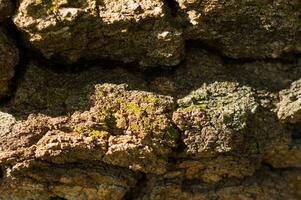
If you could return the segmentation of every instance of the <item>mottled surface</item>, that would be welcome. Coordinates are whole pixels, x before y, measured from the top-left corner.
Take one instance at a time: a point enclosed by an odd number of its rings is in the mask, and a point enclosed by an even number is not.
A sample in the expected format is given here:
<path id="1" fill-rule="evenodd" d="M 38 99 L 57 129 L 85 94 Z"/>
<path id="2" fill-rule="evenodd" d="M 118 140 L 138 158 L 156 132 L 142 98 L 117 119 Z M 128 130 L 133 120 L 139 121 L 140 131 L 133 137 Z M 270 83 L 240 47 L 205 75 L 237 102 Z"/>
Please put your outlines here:
<path id="1" fill-rule="evenodd" d="M 283 121 L 287 121 L 291 123 L 300 123 L 301 121 L 301 79 L 292 83 L 291 87 L 289 89 L 281 91 L 280 94 L 281 101 L 279 104 L 279 108 L 278 115 L 279 119 Z"/>
<path id="2" fill-rule="evenodd" d="M 288 199 L 296 200 L 301 198 L 296 197 L 292 190 L 299 189 L 297 185 L 292 184 L 292 176 L 296 180 L 300 180 L 300 171 L 290 171 L 282 173 L 276 172 L 272 173 L 264 169 L 255 174 L 254 176 L 242 180 L 234 179 L 228 180 L 215 185 L 208 185 L 198 180 L 190 181 L 181 181 L 180 179 L 172 178 L 151 178 L 147 185 L 141 193 L 143 194 L 133 199 L 151 200 L 172 199 L 186 200 L 187 199 L 195 200 L 212 199 L 230 200 L 243 199 L 262 199 L 264 200 L 271 199 L 275 200 Z"/>
<path id="3" fill-rule="evenodd" d="M 158 65 L 175 65 L 179 63 L 182 55 L 183 49 L 182 33 L 171 25 L 167 19 L 166 6 L 164 2 L 160 0 L 150 1 L 151 0 L 128 1 L 124 0 L 120 1 L 108 1 L 110 0 L 101 1 L 92 0 L 84 1 L 49 0 L 28 0 L 19 2 L 21 3 L 17 13 L 14 18 L 15 23 L 23 34 L 25 40 L 29 42 L 31 46 L 41 51 L 46 58 L 60 59 L 60 61 L 72 63 L 77 61 L 81 58 L 90 59 L 105 58 L 109 58 L 126 62 L 139 62 L 141 66 Z"/>
<path id="4" fill-rule="evenodd" d="M 184 36 L 188 39 L 199 40 L 204 41 L 213 47 L 217 49 L 223 54 L 229 57 L 236 58 L 278 58 L 283 56 L 283 54 L 301 52 L 301 25 L 300 21 L 301 13 L 301 2 L 298 0 L 290 0 L 292 1 L 282 0 L 271 1 L 265 0 L 253 0 L 247 1 L 235 0 L 231 1 L 223 0 L 176 0 L 179 4 L 179 12 L 186 25 Z"/>
<path id="5" fill-rule="evenodd" d="M 294 62 L 285 64 L 257 62 L 245 64 L 225 64 L 223 60 L 209 52 L 202 50 L 192 49 L 186 61 L 172 74 L 148 76 L 144 73 L 127 70 L 117 64 L 111 66 L 95 64 L 85 70 L 76 72 L 63 72 L 37 61 L 31 62 L 28 66 L 11 101 L 1 108 L 1 118 L 0 161 L 4 176 L 0 189 L 5 200 L 13 192 L 12 199 L 48 199 L 52 197 L 71 199 L 122 199 L 127 198 L 148 199 L 198 199 L 209 198 L 234 199 L 252 196 L 256 199 L 298 199 L 300 194 L 296 188 L 300 187 L 300 175 L 299 171 L 301 158 L 299 123 L 296 115 L 290 115 L 294 124 L 285 124 L 286 120 L 278 121 L 279 111 L 282 100 L 281 95 L 294 96 L 299 81 L 293 81 L 301 75 L 299 63 Z M 254 75 L 247 76 L 250 67 L 258 68 Z M 257 79 L 252 78 L 256 73 L 263 74 Z M 275 74 L 279 74 L 277 82 L 272 78 Z M 287 75 L 284 70 L 292 70 L 291 75 Z M 270 170 L 266 165 L 273 167 L 276 171 Z M 288 173 L 281 179 L 283 173 Z"/>
<path id="6" fill-rule="evenodd" d="M 148 0 L 116 1 L 98 1 L 94 0 L 82 1 L 52 0 L 26 0 L 20 2 L 20 6 L 14 18 L 14 22 L 23 35 L 23 40 L 33 47 L 41 51 L 46 58 L 58 59 L 62 62 L 73 63 L 82 58 L 87 59 L 109 58 L 126 62 L 137 62 L 142 66 L 173 66 L 180 63 L 186 50 L 184 43 L 192 44 L 199 47 L 210 46 L 227 57 L 252 59 L 267 58 L 284 58 L 286 54 L 301 53 L 301 3 L 297 0 L 290 1 L 280 0 L 270 2 L 258 0 L 245 1 L 205 0 L 207 1 L 191 0 L 164 1 L 160 0 L 152 1 Z"/>
<path id="7" fill-rule="evenodd" d="M 21 0 L 16 3 L 17 12 L 12 18 L 8 6 L 15 2 L 0 0 L 0 21 L 6 18 L 0 25 L 0 200 L 182 200 L 301 200 L 301 110 L 300 1 L 266 1 L 180 0 L 176 1 L 152 0 L 113 1 L 107 0 Z M 18 51 L 20 51 L 20 61 L 18 66 Z M 6 12 L 2 12 L 3 4 Z"/>

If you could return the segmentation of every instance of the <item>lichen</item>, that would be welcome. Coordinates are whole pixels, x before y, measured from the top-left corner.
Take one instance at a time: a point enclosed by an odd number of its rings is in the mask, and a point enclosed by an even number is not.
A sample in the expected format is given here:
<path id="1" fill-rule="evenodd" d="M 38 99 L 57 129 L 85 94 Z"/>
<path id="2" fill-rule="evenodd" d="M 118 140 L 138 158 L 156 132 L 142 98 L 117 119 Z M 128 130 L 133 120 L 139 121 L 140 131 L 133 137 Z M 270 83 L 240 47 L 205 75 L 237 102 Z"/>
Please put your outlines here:
<path id="1" fill-rule="evenodd" d="M 109 132 L 105 131 L 96 130 L 92 130 L 88 135 L 91 137 L 101 139 L 107 138 L 110 134 Z"/>
<path id="2" fill-rule="evenodd" d="M 143 112 L 143 109 L 139 106 L 136 104 L 132 102 L 127 104 L 126 105 L 124 108 L 124 110 L 128 113 L 134 112 L 133 113 L 137 116 L 135 117 L 139 117 Z"/>
<path id="3" fill-rule="evenodd" d="M 189 112 L 193 112 L 197 110 L 204 111 L 207 109 L 207 104 L 203 103 L 202 104 L 194 105 L 187 107 L 180 107 L 179 110 L 182 111 Z"/>
<path id="4" fill-rule="evenodd" d="M 188 147 L 188 152 L 194 154 L 202 154 L 208 152 L 220 153 L 234 151 L 237 147 L 244 139 L 248 127 L 249 117 L 255 113 L 258 106 L 254 94 L 250 87 L 242 86 L 238 83 L 224 81 L 226 82 L 216 82 L 200 88 L 184 98 L 179 100 L 177 112 L 174 113 L 173 119 L 178 128 L 184 132 L 184 142 Z M 201 143 L 197 143 L 194 141 L 206 141 Z"/>
<path id="5" fill-rule="evenodd" d="M 58 6 L 58 5 L 61 0 L 42 0 L 42 4 L 45 11 L 53 11 L 51 12 L 57 11 L 59 7 Z"/>
<path id="6" fill-rule="evenodd" d="M 150 96 L 146 99 L 153 104 L 155 106 L 159 106 L 161 101 L 159 98 L 156 98 L 152 96 Z"/>
<path id="7" fill-rule="evenodd" d="M 84 124 L 77 124 L 79 125 L 75 125 L 73 130 L 75 131 L 73 132 L 76 132 L 80 134 L 87 134 L 92 131 L 92 128 Z"/>

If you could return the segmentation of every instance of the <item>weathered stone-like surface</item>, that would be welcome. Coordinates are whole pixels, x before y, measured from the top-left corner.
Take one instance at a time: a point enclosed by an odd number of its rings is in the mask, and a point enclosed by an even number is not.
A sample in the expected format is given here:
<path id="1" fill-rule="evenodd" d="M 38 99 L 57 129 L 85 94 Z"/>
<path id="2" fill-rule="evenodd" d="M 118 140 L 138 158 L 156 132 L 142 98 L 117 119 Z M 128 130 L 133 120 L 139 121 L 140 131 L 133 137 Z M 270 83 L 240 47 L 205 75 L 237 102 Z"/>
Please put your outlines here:
<path id="1" fill-rule="evenodd" d="M 0 200 L 52 200 L 56 199 L 79 200 L 121 200 L 125 199 L 142 200 L 170 199 L 177 200 L 271 200 L 301 200 L 301 61 L 301 4 L 299 0 L 286 1 L 282 0 L 269 1 L 251 0 L 247 1 L 205 0 L 117 0 L 20 0 L 14 1 L 0 0 L 0 26 L 13 35 L 0 30 L 0 98 L 6 100 L 0 107 Z M 18 60 L 18 51 L 14 45 L 13 39 L 17 40 L 21 50 L 21 72 L 14 73 Z M 138 66 L 158 68 L 140 70 Z M 17 10 L 12 18 L 15 5 Z"/>
<path id="2" fill-rule="evenodd" d="M 248 131 L 247 126 L 251 118 L 255 113 L 258 107 L 254 94 L 251 88 L 241 86 L 237 83 L 233 82 L 214 82 L 214 83 L 207 85 L 193 92 L 185 98 L 178 100 L 179 107 L 173 116 L 173 120 L 180 130 L 184 132 L 185 137 L 184 142 L 187 147 L 187 153 L 200 156 L 221 154 L 236 150 L 241 147 Z"/>
<path id="3" fill-rule="evenodd" d="M 221 132 L 228 130 L 232 126 L 221 123 L 216 123 L 218 117 L 211 119 L 207 125 L 204 116 L 208 113 L 224 113 L 227 106 L 231 108 L 238 109 L 234 113 L 239 124 L 243 121 L 248 125 L 241 129 L 232 129 L 232 136 L 237 139 L 240 148 L 234 148 L 219 155 L 219 153 L 211 150 L 211 154 L 206 152 L 205 150 L 200 153 L 188 154 L 181 152 L 175 153 L 176 167 L 186 179 L 192 180 L 199 179 L 209 183 L 217 182 L 230 177 L 235 177 L 239 178 L 252 175 L 261 165 L 262 161 L 270 164 L 276 167 L 298 167 L 300 160 L 298 157 L 298 148 L 292 148 L 296 142 L 292 137 L 291 131 L 286 129 L 283 124 L 279 123 L 276 113 L 279 101 L 278 92 L 285 88 L 289 88 L 291 83 L 301 75 L 300 66 L 297 62 L 290 63 L 270 62 L 261 61 L 249 62 L 241 64 L 237 63 L 225 63 L 223 59 L 206 51 L 192 48 L 187 55 L 186 61 L 170 76 L 161 76 L 152 78 L 150 86 L 156 91 L 166 94 L 170 93 L 181 99 L 191 99 L 188 109 L 181 107 L 174 113 L 179 117 L 179 110 L 182 118 L 177 117 L 178 124 L 183 127 L 183 143 L 181 149 L 187 151 L 194 149 L 198 149 L 201 145 L 207 145 L 202 140 L 195 140 L 191 138 L 203 138 L 207 139 L 210 134 L 203 136 L 201 131 L 203 127 L 216 126 L 215 130 L 221 130 Z M 214 90 L 212 97 L 206 102 L 198 102 L 199 97 L 193 99 L 190 91 L 202 91 L 203 96 L 210 97 L 205 91 L 212 91 L 213 85 L 221 90 Z M 244 118 L 243 112 L 248 111 L 248 106 L 252 106 L 251 102 L 255 103 L 257 109 L 255 113 L 249 112 L 248 118 Z M 231 88 L 235 90 L 232 92 L 220 92 Z M 206 146 L 213 147 L 219 143 L 214 142 Z M 215 102 L 225 105 L 219 107 L 216 106 Z M 214 106 L 208 107 L 208 101 Z M 231 139 L 231 133 L 225 137 Z M 230 88 L 224 88 L 226 84 Z M 284 157 L 288 159 L 283 162 Z M 281 161 L 283 165 L 278 165 Z M 249 105 L 244 108 L 243 105 Z M 218 141 L 227 141 L 223 139 Z M 249 96 L 243 94 L 248 93 Z"/>
<path id="4" fill-rule="evenodd" d="M 291 87 L 288 89 L 284 90 L 280 92 L 281 102 L 279 103 L 279 107 L 278 116 L 280 120 L 291 123 L 301 123 L 301 79 L 292 83 Z"/>
<path id="5" fill-rule="evenodd" d="M 32 168 L 26 168 L 22 170 L 21 178 L 15 178 L 19 175 L 8 172 L 1 184 L 1 195 L 0 199 L 29 200 L 29 199 L 38 200 L 46 200 L 58 198 L 63 198 L 72 200 L 81 199 L 87 199 L 91 200 L 96 199 L 102 199 L 106 200 L 111 199 L 121 200 L 125 194 L 136 182 L 137 174 L 127 170 L 104 166 L 100 166 L 99 163 L 89 164 L 58 165 L 43 163 L 36 163 L 36 166 Z M 47 182 L 52 183 L 51 185 L 47 185 Z"/>
<path id="6" fill-rule="evenodd" d="M 12 99 L 0 108 L 0 200 L 38 199 L 53 199 L 57 198 L 90 200 L 105 199 L 226 199 L 300 199 L 300 123 L 287 120 L 279 120 L 279 106 L 283 100 L 283 94 L 295 93 L 298 80 L 301 76 L 300 65 L 296 62 L 285 63 L 260 61 L 244 63 L 229 63 L 218 56 L 204 50 L 190 49 L 185 61 L 174 71 L 145 74 L 110 63 L 85 63 L 86 68 L 80 64 L 71 67 L 71 71 L 62 70 L 60 66 L 51 65 L 46 61 L 33 61 L 27 65 L 25 74 L 19 77 L 18 86 Z"/>
<path id="7" fill-rule="evenodd" d="M 46 58 L 60 59 L 58 61 L 73 63 L 82 58 L 89 59 L 109 58 L 126 62 L 138 62 L 143 66 L 154 66 L 158 65 L 171 66 L 179 64 L 183 57 L 185 40 L 199 40 L 212 46 L 220 51 L 225 55 L 232 58 L 281 58 L 287 53 L 293 54 L 301 52 L 301 24 L 300 20 L 301 5 L 298 0 L 290 1 L 280 0 L 269 2 L 256 0 L 248 1 L 215 1 L 211 0 L 201 1 L 197 0 L 193 1 L 181 0 L 174 2 L 180 8 L 176 11 L 171 9 L 166 1 L 159 0 L 153 1 L 142 0 L 136 1 L 121 1 L 115 2 L 107 1 L 99 2 L 94 0 L 73 2 L 69 1 L 39 0 L 27 0 L 21 2 L 17 13 L 14 18 L 14 22 L 22 33 L 24 40 L 34 48 L 40 50 Z M 175 16 L 169 14 L 174 12 Z M 202 48 L 202 44 L 197 45 Z"/>
<path id="8" fill-rule="evenodd" d="M 289 1 L 285 0 L 267 1 L 257 0 L 245 1 L 235 0 L 231 1 L 223 0 L 177 0 L 180 10 L 179 12 L 183 19 L 185 24 L 185 39 L 201 40 L 204 41 L 220 51 L 226 56 L 234 58 L 267 58 L 265 57 L 277 58 L 282 56 L 286 53 L 293 53 L 301 51 L 301 24 L 300 20 L 301 12 L 301 4 L 299 0 L 295 0 Z"/>
<path id="9" fill-rule="evenodd" d="M 19 57 L 18 53 L 18 49 L 15 46 L 12 40 L 6 35 L 4 31 L 0 27 L 0 98 L 9 95 L 10 91 L 9 87 L 10 83 L 10 80 L 13 78 L 15 70 L 14 68 L 18 62 Z"/>
<path id="10" fill-rule="evenodd" d="M 94 80 L 102 80 L 106 73 L 93 70 L 76 75 L 62 75 L 49 71 L 40 69 L 31 63 L 22 83 L 16 93 L 15 97 L 10 106 L 9 110 L 20 113 L 34 112 L 36 108 L 44 108 L 44 114 L 32 114 L 24 121 L 17 121 L 15 125 L 11 127 L 12 132 L 2 138 L 2 148 L 1 159 L 6 162 L 14 160 L 11 156 L 7 157 L 8 153 L 17 154 L 28 153 L 28 149 L 32 149 L 32 155 L 24 155 L 28 160 L 35 158 L 59 164 L 73 162 L 81 160 L 97 160 L 138 171 L 160 174 L 166 172 L 167 162 L 167 157 L 175 143 L 177 133 L 172 132 L 173 128 L 170 111 L 174 108 L 173 98 L 166 96 L 162 96 L 151 93 L 134 90 L 128 90 L 126 85 L 98 83 Z M 63 110 L 51 109 L 56 105 L 64 106 Z M 20 140 L 15 146 L 10 144 L 16 137 Z M 38 90 L 42 84 L 50 86 L 44 90 Z M 73 87 L 79 83 L 81 87 Z M 13 162 L 17 166 L 18 159 Z M 63 116 L 51 117 L 58 114 Z M 36 79 L 30 79 L 33 75 Z M 134 80 L 138 79 L 132 76 Z"/>
<path id="11" fill-rule="evenodd" d="M 14 5 L 14 1 L 10 0 L 0 0 L 0 22 L 4 20 L 5 18 L 10 17 L 13 13 L 15 8 Z"/>
<path id="12" fill-rule="evenodd" d="M 179 64 L 185 51 L 184 42 L 188 40 L 199 40 L 217 49 L 225 55 L 232 58 L 249 58 L 253 59 L 264 58 L 285 58 L 285 54 L 301 53 L 301 24 L 300 20 L 301 5 L 298 0 L 289 1 L 281 0 L 270 2 L 257 0 L 247 1 L 230 1 L 221 0 L 217 1 L 209 0 L 203 1 L 177 0 L 175 7 L 170 7 L 171 3 L 163 0 L 150 1 L 146 0 L 130 1 L 123 0 L 118 2 L 89 0 L 90 1 L 27 0 L 21 2 L 14 20 L 24 39 L 31 47 L 40 50 L 45 57 L 64 62 L 72 63 L 82 59 L 93 59 L 106 58 L 128 62 L 137 62 L 143 66 L 173 66 Z M 199 44 L 200 49 L 205 45 Z"/>
<path id="13" fill-rule="evenodd" d="M 276 200 L 287 199 L 297 200 L 301 197 L 298 189 L 300 188 L 300 171 L 289 171 L 285 173 L 278 173 L 276 172 L 272 173 L 265 169 L 258 172 L 252 177 L 242 180 L 232 179 L 213 185 L 209 185 L 197 180 L 191 181 L 182 181 L 181 179 L 171 178 L 151 178 L 144 189 L 139 196 L 133 199 L 152 200 L 170 199 L 183 200 L 189 199 L 193 200 L 208 199 L 220 199 L 224 200 L 247 199 L 272 199 Z"/>
<path id="14" fill-rule="evenodd" d="M 273 166 L 274 167 L 278 168 L 301 167 L 301 143 L 300 139 L 297 139 L 287 145 L 282 145 L 276 148 L 272 151 L 265 155 L 265 162 L 267 162 Z"/>
<path id="15" fill-rule="evenodd" d="M 123 1 L 97 1 L 93 0 L 85 1 L 68 1 L 46 0 L 27 0 L 21 1 L 17 14 L 14 18 L 15 23 L 23 34 L 25 40 L 29 42 L 31 46 L 41 51 L 46 58 L 58 59 L 72 63 L 77 61 L 81 58 L 90 59 L 108 58 L 116 60 L 121 60 L 125 62 L 139 62 L 141 66 L 156 65 L 176 65 L 180 61 L 183 49 L 183 43 L 181 35 L 181 31 L 171 26 L 167 19 L 166 4 L 160 0 L 151 1 L 147 0 L 131 1 L 121 0 Z"/>

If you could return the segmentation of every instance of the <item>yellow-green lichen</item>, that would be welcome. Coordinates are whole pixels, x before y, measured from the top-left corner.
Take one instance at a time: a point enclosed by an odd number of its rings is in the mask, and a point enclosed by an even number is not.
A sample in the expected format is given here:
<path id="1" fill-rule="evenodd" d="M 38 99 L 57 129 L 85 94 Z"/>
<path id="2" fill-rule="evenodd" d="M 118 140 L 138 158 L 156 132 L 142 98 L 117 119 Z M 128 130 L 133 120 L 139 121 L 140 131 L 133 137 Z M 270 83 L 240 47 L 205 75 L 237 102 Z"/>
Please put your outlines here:
<path id="1" fill-rule="evenodd" d="M 88 131 L 89 130 L 85 127 L 80 125 L 76 125 L 74 128 L 74 131 L 78 133 L 84 133 Z"/>
<path id="2" fill-rule="evenodd" d="M 101 139 L 107 138 L 110 134 L 110 133 L 106 131 L 93 130 L 91 131 L 90 131 L 88 135 L 91 137 Z"/>
<path id="3" fill-rule="evenodd" d="M 182 107 L 178 109 L 179 111 L 192 112 L 196 111 L 197 110 L 205 111 L 208 107 L 207 104 L 203 103 L 195 105 L 188 107 Z"/>
<path id="4" fill-rule="evenodd" d="M 141 107 L 134 103 L 131 103 L 127 104 L 124 108 L 125 112 L 130 113 L 132 112 L 133 113 L 137 116 L 135 117 L 139 117 L 143 112 L 143 109 Z"/>
<path id="5" fill-rule="evenodd" d="M 121 98 L 116 98 L 116 102 L 120 104 L 121 104 L 125 103 L 125 99 Z"/>
<path id="6" fill-rule="evenodd" d="M 161 101 L 160 99 L 152 96 L 148 96 L 147 100 L 155 106 L 159 106 Z"/>
<path id="7" fill-rule="evenodd" d="M 58 5 L 61 0 L 42 0 L 42 4 L 44 9 L 46 10 L 44 11 L 57 11 L 58 9 Z"/>
<path id="8" fill-rule="evenodd" d="M 135 132 L 139 132 L 140 130 L 140 129 L 139 125 L 132 123 L 130 125 L 130 130 Z"/>

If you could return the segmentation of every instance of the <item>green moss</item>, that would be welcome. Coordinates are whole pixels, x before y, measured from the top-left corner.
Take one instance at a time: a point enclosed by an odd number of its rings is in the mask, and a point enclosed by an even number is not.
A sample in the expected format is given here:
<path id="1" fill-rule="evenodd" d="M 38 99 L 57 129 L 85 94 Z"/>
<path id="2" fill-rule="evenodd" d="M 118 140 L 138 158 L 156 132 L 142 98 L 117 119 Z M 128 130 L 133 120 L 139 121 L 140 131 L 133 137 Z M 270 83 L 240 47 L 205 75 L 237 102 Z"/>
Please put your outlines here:
<path id="1" fill-rule="evenodd" d="M 105 117 L 105 123 L 108 129 L 116 129 L 117 125 L 117 121 L 116 117 L 112 114 L 111 114 Z"/>
<path id="2" fill-rule="evenodd" d="M 93 130 L 91 132 L 90 131 L 88 135 L 90 136 L 90 137 L 102 139 L 106 138 L 110 135 L 109 132 L 105 131 Z"/>
<path id="3" fill-rule="evenodd" d="M 104 112 L 102 114 L 99 118 L 99 121 L 104 128 L 108 130 L 116 129 L 117 127 L 117 120 L 115 116 L 114 117 L 114 112 L 112 108 L 108 107 L 106 107 L 105 109 L 104 107 Z"/>
<path id="4" fill-rule="evenodd" d="M 179 133 L 177 129 L 173 127 L 169 127 L 166 132 L 167 136 L 173 139 L 177 139 L 179 137 Z"/>

